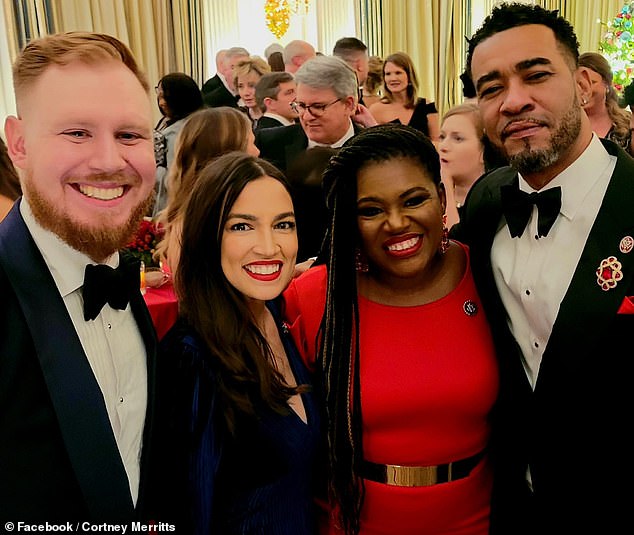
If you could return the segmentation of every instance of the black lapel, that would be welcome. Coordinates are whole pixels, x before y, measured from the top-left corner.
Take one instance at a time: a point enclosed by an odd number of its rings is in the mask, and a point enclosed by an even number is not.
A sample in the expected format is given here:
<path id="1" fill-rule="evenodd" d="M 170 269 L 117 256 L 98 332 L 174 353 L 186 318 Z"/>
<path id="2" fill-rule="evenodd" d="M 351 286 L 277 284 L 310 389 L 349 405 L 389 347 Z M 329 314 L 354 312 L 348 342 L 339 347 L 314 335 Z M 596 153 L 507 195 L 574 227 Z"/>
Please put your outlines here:
<path id="1" fill-rule="evenodd" d="M 107 519 L 129 518 L 134 511 L 127 477 L 110 424 L 102 394 L 55 283 L 20 214 L 17 203 L 3 223 L 0 233 L 0 261 L 15 291 L 31 334 L 44 377 L 58 420 L 63 439 L 78 482 L 93 517 Z"/>
<path id="2" fill-rule="evenodd" d="M 140 290 L 131 297 L 130 305 L 140 330 L 146 350 L 147 388 L 147 405 L 142 447 L 141 470 L 138 499 L 137 503 L 141 506 L 144 502 L 145 495 L 147 491 L 147 483 L 149 474 L 147 473 L 148 461 L 151 457 L 151 451 L 153 444 L 152 439 L 153 435 L 156 400 L 156 371 L 158 342 L 156 332 L 150 315 Z M 123 262 L 129 260 L 121 256 Z"/>
<path id="3" fill-rule="evenodd" d="M 293 125 L 285 127 L 289 129 L 287 135 L 289 136 L 290 142 L 285 145 L 284 153 L 285 163 L 285 169 L 288 169 L 293 160 L 304 151 L 305 151 L 308 145 L 308 139 L 301 125 Z M 294 131 L 290 130 L 294 128 Z"/>
<path id="4" fill-rule="evenodd" d="M 634 197 L 634 161 L 613 143 L 603 142 L 607 150 L 613 155 L 618 155 L 617 163 L 596 219 L 591 230 L 570 285 L 562 302 L 543 358 L 539 378 L 549 367 L 553 358 L 561 359 L 563 355 L 574 355 L 577 347 L 581 351 L 592 346 L 597 339 L 604 335 L 607 324 L 612 321 L 625 296 L 631 295 L 634 282 L 634 251 L 623 253 L 620 249 L 621 240 L 627 236 L 634 237 L 634 211 L 631 204 Z M 598 285 L 596 272 L 602 261 L 613 256 L 620 262 L 623 277 L 614 288 L 605 291 Z"/>

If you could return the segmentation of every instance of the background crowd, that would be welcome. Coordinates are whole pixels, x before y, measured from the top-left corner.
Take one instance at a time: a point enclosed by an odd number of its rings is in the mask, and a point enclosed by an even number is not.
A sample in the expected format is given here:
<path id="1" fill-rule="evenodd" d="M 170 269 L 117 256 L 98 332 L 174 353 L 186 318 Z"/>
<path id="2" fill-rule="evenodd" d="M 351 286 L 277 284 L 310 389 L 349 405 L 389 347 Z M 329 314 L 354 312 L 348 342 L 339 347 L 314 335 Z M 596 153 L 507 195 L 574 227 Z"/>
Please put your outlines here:
<path id="1" fill-rule="evenodd" d="M 58 33 L 29 42 L 13 66 L 17 115 L 7 117 L 0 153 L 0 291 L 4 299 L 0 320 L 0 451 L 0 520 L 170 523 L 178 533 L 294 534 L 520 535 L 545 532 L 615 532 L 629 521 L 629 497 L 620 487 L 633 471 L 628 464 L 596 474 L 594 463 L 628 458 L 627 422 L 632 418 L 631 349 L 626 335 L 634 326 L 634 229 L 633 85 L 617 96 L 608 62 L 598 53 L 581 51 L 573 26 L 557 12 L 522 3 L 498 4 L 468 41 L 466 68 L 458 79 L 465 101 L 440 115 L 434 100 L 419 94 L 419 78 L 406 51 L 373 57 L 357 37 L 341 37 L 329 54 L 302 40 L 268 48 L 261 58 L 239 45 L 217 52 L 217 73 L 200 85 L 184 72 L 169 72 L 150 84 L 127 46 L 110 35 L 86 32 Z M 169 275 L 176 320 L 159 341 L 139 285 L 143 268 L 124 246 L 145 217 L 164 231 L 153 255 Z M 155 124 L 152 104 L 161 112 Z"/>

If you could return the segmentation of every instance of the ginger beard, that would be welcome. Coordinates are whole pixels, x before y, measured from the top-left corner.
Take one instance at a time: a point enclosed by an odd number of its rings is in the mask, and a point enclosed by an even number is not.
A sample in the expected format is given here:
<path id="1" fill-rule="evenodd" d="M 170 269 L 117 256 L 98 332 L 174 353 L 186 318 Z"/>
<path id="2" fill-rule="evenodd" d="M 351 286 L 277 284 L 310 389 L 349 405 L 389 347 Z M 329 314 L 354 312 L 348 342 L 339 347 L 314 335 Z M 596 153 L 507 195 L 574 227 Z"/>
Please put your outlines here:
<path id="1" fill-rule="evenodd" d="M 99 263 L 126 245 L 137 230 L 141 221 L 152 205 L 155 191 L 151 190 L 149 195 L 132 209 L 126 222 L 118 226 L 112 226 L 112 221 L 107 211 L 95 211 L 95 217 L 92 225 L 87 225 L 79 222 L 60 210 L 43 195 L 39 191 L 33 180 L 32 174 L 29 170 L 25 175 L 22 186 L 34 216 L 38 223 L 44 228 L 54 233 L 63 241 L 75 249 L 85 254 L 95 261 Z M 116 175 L 109 175 L 105 178 L 116 180 Z"/>

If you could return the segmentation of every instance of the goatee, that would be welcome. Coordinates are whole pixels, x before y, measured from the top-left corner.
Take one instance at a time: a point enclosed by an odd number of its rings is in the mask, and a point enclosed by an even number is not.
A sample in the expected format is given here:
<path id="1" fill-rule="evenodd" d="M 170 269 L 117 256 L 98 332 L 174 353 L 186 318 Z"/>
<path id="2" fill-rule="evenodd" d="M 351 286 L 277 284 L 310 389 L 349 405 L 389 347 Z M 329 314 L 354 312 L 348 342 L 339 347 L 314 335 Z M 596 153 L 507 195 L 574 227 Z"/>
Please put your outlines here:
<path id="1" fill-rule="evenodd" d="M 516 169 L 523 174 L 529 174 L 543 171 L 551 166 L 558 161 L 565 152 L 572 146 L 579 135 L 581 127 L 581 108 L 573 103 L 565 115 L 561 118 L 559 126 L 556 131 L 552 134 L 550 146 L 546 148 L 538 149 L 532 149 L 530 143 L 530 137 L 524 140 L 525 145 L 524 150 L 514 154 L 507 154 L 509 165 Z"/>

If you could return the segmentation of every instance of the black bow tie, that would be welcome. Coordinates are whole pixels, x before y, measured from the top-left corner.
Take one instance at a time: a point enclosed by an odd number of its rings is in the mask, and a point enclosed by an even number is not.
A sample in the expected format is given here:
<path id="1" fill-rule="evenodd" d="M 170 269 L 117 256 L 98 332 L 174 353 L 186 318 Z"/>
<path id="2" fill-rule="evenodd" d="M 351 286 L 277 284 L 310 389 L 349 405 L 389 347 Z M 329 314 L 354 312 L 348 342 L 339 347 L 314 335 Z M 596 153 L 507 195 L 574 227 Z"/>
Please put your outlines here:
<path id="1" fill-rule="evenodd" d="M 536 205 L 538 209 L 538 233 L 541 238 L 547 236 L 559 213 L 561 206 L 561 187 L 556 187 L 540 192 L 527 193 L 521 190 L 515 185 L 501 186 L 501 199 L 504 214 L 512 237 L 521 237 L 532 213 L 532 206 Z"/>
<path id="2" fill-rule="evenodd" d="M 107 303 L 113 308 L 124 310 L 129 302 L 132 295 L 140 290 L 140 267 L 138 262 L 125 262 L 121 257 L 119 266 L 116 270 L 104 264 L 92 265 L 87 265 L 85 271 L 84 282 L 82 290 L 84 303 L 84 319 L 88 321 L 96 318 L 105 304 Z"/>

